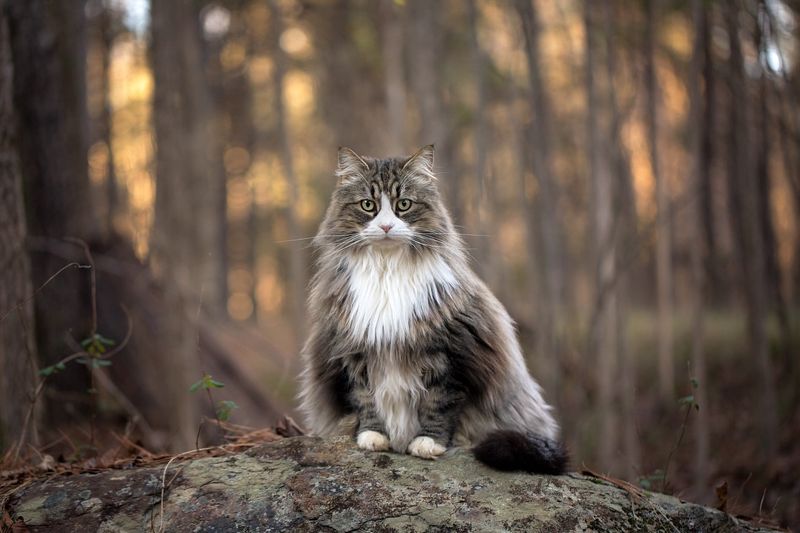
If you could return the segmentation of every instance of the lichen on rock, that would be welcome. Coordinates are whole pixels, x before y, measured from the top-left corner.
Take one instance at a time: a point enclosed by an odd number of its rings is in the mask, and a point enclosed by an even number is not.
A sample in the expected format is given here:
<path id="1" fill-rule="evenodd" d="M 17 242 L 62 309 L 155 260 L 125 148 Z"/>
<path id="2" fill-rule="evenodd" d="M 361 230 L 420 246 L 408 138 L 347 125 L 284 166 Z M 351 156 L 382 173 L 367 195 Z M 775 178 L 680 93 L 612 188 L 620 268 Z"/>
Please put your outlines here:
<path id="1" fill-rule="evenodd" d="M 165 465 L 90 473 L 32 482 L 15 493 L 6 508 L 13 520 L 23 521 L 30 531 L 319 531 L 716 531 L 767 531 L 756 526 L 719 511 L 685 502 L 670 496 L 646 492 L 638 499 L 613 484 L 582 475 L 546 476 L 492 471 L 474 460 L 467 450 L 454 449 L 435 462 L 404 455 L 363 451 L 346 438 L 326 439 L 295 436 L 235 454 L 173 461 L 164 475 Z M 167 481 L 162 502 L 162 478 Z"/>

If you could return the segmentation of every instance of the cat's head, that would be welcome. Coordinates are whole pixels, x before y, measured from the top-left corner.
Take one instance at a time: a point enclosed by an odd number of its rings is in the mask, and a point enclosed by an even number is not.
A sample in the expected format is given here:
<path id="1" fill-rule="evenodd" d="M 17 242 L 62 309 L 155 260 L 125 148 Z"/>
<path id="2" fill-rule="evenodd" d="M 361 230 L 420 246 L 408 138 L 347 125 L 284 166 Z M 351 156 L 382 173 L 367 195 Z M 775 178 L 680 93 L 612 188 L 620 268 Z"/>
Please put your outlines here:
<path id="1" fill-rule="evenodd" d="M 405 247 L 418 252 L 444 248 L 452 234 L 452 224 L 440 197 L 436 178 L 433 173 L 434 147 L 428 144 L 409 157 L 378 159 L 360 156 L 348 148 L 339 148 L 336 174 L 338 181 L 317 241 L 334 245 L 334 249 L 357 251 L 370 247 L 387 250 Z"/>

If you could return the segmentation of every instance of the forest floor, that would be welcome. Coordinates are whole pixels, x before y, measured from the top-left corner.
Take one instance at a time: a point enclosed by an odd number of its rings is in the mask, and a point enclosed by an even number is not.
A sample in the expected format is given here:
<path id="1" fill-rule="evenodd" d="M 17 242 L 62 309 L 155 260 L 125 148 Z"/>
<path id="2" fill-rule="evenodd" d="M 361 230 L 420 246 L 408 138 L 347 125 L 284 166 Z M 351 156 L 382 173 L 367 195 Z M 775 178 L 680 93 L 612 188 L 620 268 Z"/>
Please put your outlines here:
<path id="1" fill-rule="evenodd" d="M 747 353 L 746 327 L 744 315 L 725 312 L 708 313 L 705 320 L 705 342 L 707 357 L 706 383 L 696 384 L 706 389 L 707 405 L 698 407 L 706 410 L 709 424 L 709 477 L 705 487 L 697 487 L 694 464 L 695 447 L 694 418 L 698 413 L 680 399 L 693 394 L 691 359 L 691 323 L 683 316 L 675 322 L 676 378 L 678 391 L 673 405 L 665 405 L 658 397 L 655 330 L 657 322 L 653 312 L 633 314 L 628 331 L 630 348 L 637 356 L 637 407 L 635 420 L 641 453 L 640 476 L 630 481 L 655 490 L 662 490 L 663 472 L 669 462 L 667 492 L 702 504 L 718 506 L 733 514 L 758 517 L 800 531 L 800 367 L 800 314 L 793 315 L 790 338 L 786 340 L 774 318 L 767 322 L 778 404 L 777 456 L 767 456 L 762 426 L 761 390 L 755 361 Z"/>

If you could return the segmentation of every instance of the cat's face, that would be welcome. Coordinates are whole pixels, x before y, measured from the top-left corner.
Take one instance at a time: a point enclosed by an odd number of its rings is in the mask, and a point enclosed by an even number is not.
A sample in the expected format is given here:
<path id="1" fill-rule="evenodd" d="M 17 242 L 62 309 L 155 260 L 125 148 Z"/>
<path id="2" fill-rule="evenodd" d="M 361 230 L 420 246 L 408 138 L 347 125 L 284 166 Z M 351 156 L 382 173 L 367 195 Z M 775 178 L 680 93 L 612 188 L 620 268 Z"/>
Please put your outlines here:
<path id="1" fill-rule="evenodd" d="M 433 146 L 426 146 L 409 158 L 374 159 L 362 157 L 347 148 L 340 149 L 338 167 L 336 173 L 339 179 L 323 228 L 326 239 L 335 244 L 342 250 L 359 250 L 369 247 L 392 249 L 405 246 L 415 250 L 434 249 L 444 243 L 444 237 L 449 227 L 449 218 L 441 202 L 435 178 L 432 173 L 433 159 Z"/>

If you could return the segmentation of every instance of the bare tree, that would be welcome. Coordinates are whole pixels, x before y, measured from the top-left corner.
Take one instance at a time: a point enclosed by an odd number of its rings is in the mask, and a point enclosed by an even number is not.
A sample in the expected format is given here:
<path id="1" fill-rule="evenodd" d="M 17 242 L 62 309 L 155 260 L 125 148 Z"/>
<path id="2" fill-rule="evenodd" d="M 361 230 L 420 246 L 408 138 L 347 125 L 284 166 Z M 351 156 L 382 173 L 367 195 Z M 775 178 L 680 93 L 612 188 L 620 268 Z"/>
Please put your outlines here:
<path id="1" fill-rule="evenodd" d="M 629 279 L 625 272 L 618 266 L 624 264 L 627 243 L 636 242 L 636 212 L 630 159 L 622 139 L 622 126 L 623 118 L 618 100 L 615 81 L 619 76 L 617 65 L 617 46 L 618 24 L 613 2 L 606 1 L 604 6 L 605 46 L 606 54 L 605 59 L 607 86 L 606 98 L 609 115 L 608 137 L 610 144 L 612 183 L 611 187 L 613 217 L 610 246 L 616 256 L 615 272 L 611 280 L 614 287 L 611 293 L 613 299 L 616 328 L 617 363 L 621 379 L 620 395 L 622 416 L 626 422 L 622 426 L 623 447 L 625 460 L 624 465 L 628 478 L 633 478 L 638 470 L 640 461 L 640 452 L 636 430 L 636 362 L 628 347 L 626 332 Z"/>
<path id="2" fill-rule="evenodd" d="M 696 497 L 701 498 L 708 488 L 709 464 L 709 408 L 706 391 L 709 387 L 706 371 L 705 327 L 706 275 L 704 260 L 705 249 L 703 235 L 703 208 L 700 192 L 707 179 L 702 176 L 711 172 L 710 152 L 704 148 L 712 125 L 705 122 L 703 107 L 707 103 L 702 94 L 703 73 L 708 67 L 704 64 L 709 37 L 708 8 L 702 0 L 692 0 L 692 15 L 695 34 L 689 81 L 690 111 L 688 118 L 692 132 L 691 147 L 693 164 L 692 175 L 689 185 L 689 194 L 695 196 L 691 205 L 692 222 L 689 226 L 691 232 L 689 244 L 690 248 L 692 326 L 691 335 L 691 351 L 693 374 L 697 384 L 693 393 L 699 409 L 694 418 L 695 449 L 694 458 L 694 486 Z"/>
<path id="3" fill-rule="evenodd" d="M 287 59 L 280 45 L 279 39 L 283 31 L 282 14 L 276 1 L 270 0 L 272 48 L 275 61 L 275 69 L 273 75 L 275 126 L 281 165 L 289 189 L 288 204 L 285 212 L 290 242 L 290 261 L 288 277 L 289 281 L 290 309 L 294 326 L 296 344 L 298 348 L 302 345 L 305 333 L 304 322 L 304 311 L 306 276 L 306 265 L 303 248 L 295 244 L 301 236 L 301 232 L 296 209 L 299 197 L 291 147 L 289 126 L 286 114 L 284 99 L 284 79 L 287 66 Z"/>
<path id="4" fill-rule="evenodd" d="M 776 312 L 784 342 L 788 345 L 791 341 L 788 311 L 782 288 L 782 274 L 779 264 L 775 226 L 773 222 L 770 195 L 772 188 L 772 178 L 769 161 L 771 156 L 770 133 L 771 129 L 770 112 L 768 103 L 771 84 L 765 63 L 768 52 L 766 32 L 770 30 L 768 13 L 765 1 L 759 0 L 757 5 L 758 9 L 753 33 L 754 45 L 759 54 L 761 70 L 760 78 L 757 82 L 755 118 L 756 125 L 754 129 L 756 137 L 755 148 L 758 209 L 764 249 L 764 260 L 767 306 Z"/>
<path id="5" fill-rule="evenodd" d="M 730 97 L 727 169 L 730 194 L 731 221 L 740 273 L 743 284 L 747 315 L 748 347 L 758 369 L 761 392 L 760 417 L 762 440 L 766 452 L 772 454 L 777 446 L 777 403 L 775 395 L 773 370 L 769 352 L 765 322 L 766 300 L 764 244 L 756 180 L 750 123 L 752 111 L 747 93 L 747 82 L 744 72 L 744 63 L 739 34 L 739 2 L 731 2 L 725 6 L 725 18 L 730 51 L 728 65 Z"/>
<path id="6" fill-rule="evenodd" d="M 32 292 L 29 256 L 25 247 L 26 227 L 23 202 L 21 173 L 17 152 L 12 100 L 13 89 L 11 53 L 5 12 L 0 8 L 0 266 L 0 363 L 0 451 L 15 443 L 24 444 L 31 440 L 23 432 L 27 429 L 35 432 L 38 409 L 34 414 L 33 420 L 26 423 L 25 419 L 30 406 L 30 396 L 35 389 L 36 379 L 35 342 L 33 336 L 33 302 L 29 299 Z"/>
<path id="7" fill-rule="evenodd" d="M 85 76 L 86 24 L 82 0 L 75 3 L 19 0 L 5 3 L 13 65 L 14 108 L 18 126 L 18 153 L 26 198 L 29 236 L 49 243 L 67 237 L 91 240 L 97 232 L 96 216 L 92 208 L 86 153 L 88 129 Z M 57 283 L 50 284 L 35 301 L 37 347 L 41 362 L 45 366 L 55 363 L 71 351 L 65 340 L 67 334 L 80 338 L 90 330 L 92 320 L 89 294 L 84 285 L 88 280 L 88 271 L 71 269 L 60 276 Z M 52 380 L 47 412 L 50 417 L 63 418 L 71 404 L 64 401 L 63 392 L 83 393 L 87 387 L 86 372 L 79 368 L 68 368 Z M 83 253 L 74 253 L 67 257 L 58 257 L 40 247 L 31 254 L 32 285 L 39 286 L 70 260 L 83 260 Z M 52 312 L 53 309 L 69 309 L 70 312 Z"/>
<path id="8" fill-rule="evenodd" d="M 214 161 L 216 147 L 210 137 L 214 129 L 207 84 L 203 74 L 198 14 L 190 0 L 180 0 L 173 2 L 154 2 L 151 11 L 151 54 L 155 83 L 154 104 L 157 182 L 152 252 L 157 273 L 164 284 L 166 307 L 178 311 L 165 320 L 164 327 L 169 344 L 163 350 L 169 354 L 168 370 L 176 384 L 168 391 L 174 408 L 172 427 L 175 437 L 174 448 L 186 448 L 192 444 L 197 420 L 187 392 L 193 374 L 201 372 L 197 365 L 198 319 L 202 312 L 218 309 L 222 304 L 217 281 L 221 274 L 217 232 L 221 227 L 216 201 L 224 192 L 224 182 Z"/>
<path id="9" fill-rule="evenodd" d="M 658 318 L 657 332 L 658 346 L 659 389 L 663 401 L 668 402 L 673 398 L 675 383 L 673 353 L 673 309 L 672 298 L 673 272 L 671 256 L 672 247 L 671 238 L 670 196 L 668 183 L 661 171 L 659 158 L 658 119 L 658 84 L 655 66 L 656 56 L 656 0 L 648 0 L 646 7 L 645 42 L 645 82 L 647 98 L 646 119 L 651 164 L 654 181 L 657 211 L 656 240 L 656 267 Z"/>
<path id="10" fill-rule="evenodd" d="M 597 358 L 598 378 L 598 401 L 597 410 L 600 420 L 599 462 L 605 468 L 611 468 L 615 463 L 615 452 L 617 444 L 617 418 L 614 406 L 615 392 L 614 382 L 618 366 L 617 356 L 618 346 L 618 323 L 615 279 L 617 275 L 616 252 L 616 241 L 613 228 L 614 206 L 613 192 L 615 188 L 609 158 L 609 148 L 602 133 L 600 117 L 598 116 L 599 90 L 597 83 L 598 73 L 595 62 L 595 52 L 602 41 L 597 36 L 599 22 L 596 2 L 586 0 L 584 4 L 585 28 L 585 43 L 587 98 L 587 132 L 589 151 L 589 172 L 592 190 L 592 208 L 593 240 L 595 244 L 596 270 L 595 289 L 598 293 L 598 318 L 592 341 Z"/>
<path id="11" fill-rule="evenodd" d="M 474 166 L 474 186 L 472 206 L 473 226 L 479 235 L 471 238 L 479 258 L 476 264 L 480 273 L 491 287 L 497 288 L 498 278 L 496 256 L 492 251 L 492 239 L 495 235 L 494 219 L 497 208 L 493 181 L 489 175 L 490 171 L 487 164 L 491 150 L 491 145 L 487 115 L 486 74 L 487 64 L 485 53 L 481 46 L 478 29 L 479 15 L 476 0 L 470 0 L 467 5 L 468 13 L 471 65 L 475 87 L 475 94 L 473 127 L 475 159 Z"/>
<path id="12" fill-rule="evenodd" d="M 406 108 L 407 104 L 404 68 L 404 25 L 405 7 L 392 0 L 382 0 L 380 5 L 382 26 L 382 46 L 384 73 L 384 82 L 388 128 L 387 153 L 394 154 L 401 154 L 408 149 L 406 145 Z"/>
<path id="13" fill-rule="evenodd" d="M 444 80 L 442 70 L 442 62 L 445 33 L 441 26 L 443 2 L 431 2 L 427 0 L 412 0 L 410 4 L 412 71 L 411 84 L 416 97 L 421 126 L 419 136 L 426 143 L 434 143 L 436 147 L 436 167 L 443 171 L 440 179 L 448 206 L 456 224 L 463 224 L 463 209 L 462 186 L 454 169 L 452 155 L 453 147 L 443 95 Z"/>
<path id="14" fill-rule="evenodd" d="M 106 2 L 97 0 L 89 4 L 92 8 L 90 21 L 90 44 L 96 51 L 99 70 L 94 77 L 94 83 L 89 86 L 90 100 L 95 105 L 90 107 L 90 145 L 105 147 L 104 189 L 105 229 L 107 234 L 113 232 L 115 225 L 115 219 L 119 219 L 121 204 L 119 196 L 120 190 L 117 181 L 111 131 L 111 102 L 110 79 L 111 53 L 114 39 L 115 25 L 113 8 Z"/>
<path id="15" fill-rule="evenodd" d="M 540 30 L 537 13 L 531 0 L 518 0 L 515 4 L 522 22 L 528 70 L 529 87 L 535 124 L 530 130 L 530 158 L 538 184 L 535 205 L 539 218 L 537 226 L 544 254 L 543 269 L 544 278 L 543 307 L 539 322 L 539 357 L 553 358 L 557 350 L 557 334 L 558 320 L 564 310 L 563 300 L 564 282 L 563 230 L 558 215 L 558 189 L 552 167 L 552 137 L 550 113 L 551 105 L 543 77 L 539 46 Z M 550 364 L 545 382 L 551 387 L 555 387 L 559 379 L 556 364 Z"/>

